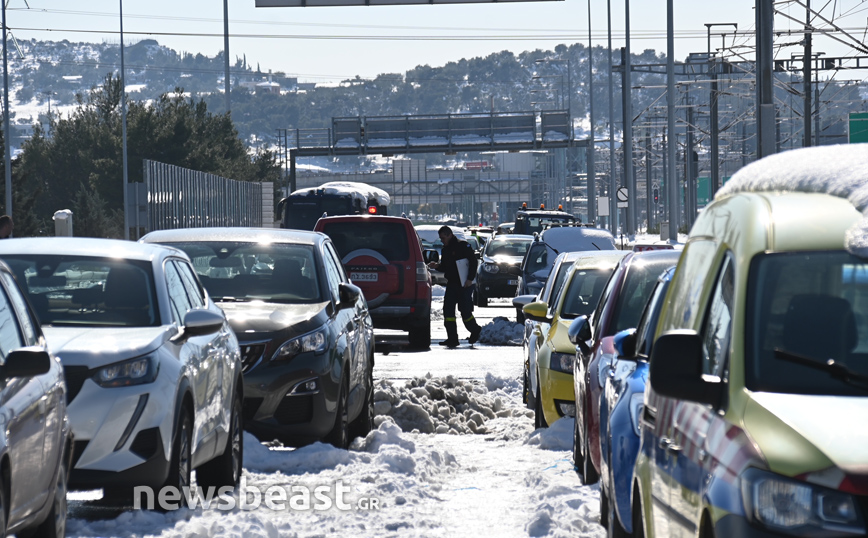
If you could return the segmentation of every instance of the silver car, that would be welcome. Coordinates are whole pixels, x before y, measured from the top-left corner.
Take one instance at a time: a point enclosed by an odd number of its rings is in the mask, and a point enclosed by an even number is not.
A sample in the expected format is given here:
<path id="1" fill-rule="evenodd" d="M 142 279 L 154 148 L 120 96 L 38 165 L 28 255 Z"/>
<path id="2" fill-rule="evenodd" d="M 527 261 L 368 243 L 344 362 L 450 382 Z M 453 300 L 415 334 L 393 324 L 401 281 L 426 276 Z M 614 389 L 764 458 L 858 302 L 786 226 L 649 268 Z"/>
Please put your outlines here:
<path id="1" fill-rule="evenodd" d="M 103 489 L 126 498 L 135 486 L 184 488 L 190 484 L 192 470 L 197 468 L 198 486 L 234 486 L 240 478 L 242 455 L 242 380 L 239 345 L 222 311 L 210 300 L 184 252 L 165 247 L 102 239 L 30 238 L 0 241 L 0 256 L 12 268 L 35 310 L 51 349 L 61 358 L 68 386 L 68 414 L 75 440 L 70 485 L 71 489 Z"/>

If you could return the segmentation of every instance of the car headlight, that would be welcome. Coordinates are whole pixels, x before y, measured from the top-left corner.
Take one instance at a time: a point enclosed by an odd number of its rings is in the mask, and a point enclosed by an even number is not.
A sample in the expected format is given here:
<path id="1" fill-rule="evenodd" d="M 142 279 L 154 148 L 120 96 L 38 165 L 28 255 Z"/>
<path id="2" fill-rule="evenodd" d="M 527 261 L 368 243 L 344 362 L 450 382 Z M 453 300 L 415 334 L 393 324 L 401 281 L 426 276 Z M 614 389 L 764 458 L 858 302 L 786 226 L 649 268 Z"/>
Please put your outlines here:
<path id="1" fill-rule="evenodd" d="M 487 264 L 483 264 L 483 270 L 487 272 L 488 273 L 498 273 L 500 269 L 496 264 L 492 264 L 486 263 Z"/>
<path id="2" fill-rule="evenodd" d="M 156 358 L 152 354 L 144 357 L 123 361 L 111 364 L 98 369 L 92 378 L 99 386 L 106 388 L 129 386 L 151 383 L 155 380 L 159 369 L 159 364 Z"/>
<path id="3" fill-rule="evenodd" d="M 324 326 L 319 329 L 292 339 L 284 343 L 274 354 L 273 360 L 288 360 L 293 358 L 299 354 L 312 351 L 319 354 L 325 351 L 327 347 L 328 337 L 328 328 Z"/>
<path id="4" fill-rule="evenodd" d="M 747 516 L 750 521 L 775 531 L 797 536 L 805 536 L 814 535 L 823 530 L 828 531 L 846 532 L 861 535 L 866 532 L 865 522 L 857 508 L 856 500 L 849 494 L 803 482 L 762 470 L 751 468 L 743 473 L 740 480 L 743 500 Z"/>
<path id="5" fill-rule="evenodd" d="M 571 354 L 552 352 L 550 360 L 550 367 L 552 370 L 568 374 L 573 375 L 575 359 L 575 355 Z"/>
<path id="6" fill-rule="evenodd" d="M 633 393 L 629 403 L 629 409 L 631 421 L 634 431 L 637 436 L 640 436 L 640 421 L 642 414 L 644 402 L 644 393 Z"/>

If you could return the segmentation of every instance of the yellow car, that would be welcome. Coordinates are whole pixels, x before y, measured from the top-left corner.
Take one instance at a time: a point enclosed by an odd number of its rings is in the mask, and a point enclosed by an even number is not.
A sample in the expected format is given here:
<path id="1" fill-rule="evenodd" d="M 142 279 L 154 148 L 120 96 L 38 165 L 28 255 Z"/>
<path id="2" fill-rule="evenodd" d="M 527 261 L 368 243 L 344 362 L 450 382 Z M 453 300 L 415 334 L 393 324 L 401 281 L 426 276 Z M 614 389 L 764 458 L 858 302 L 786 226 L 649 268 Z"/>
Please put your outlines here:
<path id="1" fill-rule="evenodd" d="M 573 366 L 575 359 L 575 346 L 569 342 L 567 333 L 572 320 L 582 315 L 590 316 L 596 307 L 605 286 L 618 262 L 627 252 L 614 250 L 573 253 L 575 260 L 561 287 L 552 297 L 551 305 L 545 302 L 535 302 L 522 307 L 526 318 L 540 323 L 535 324 L 536 360 L 529 376 L 530 389 L 528 396 L 535 412 L 535 427 L 545 427 L 564 416 L 575 416 L 575 400 L 573 384 Z"/>

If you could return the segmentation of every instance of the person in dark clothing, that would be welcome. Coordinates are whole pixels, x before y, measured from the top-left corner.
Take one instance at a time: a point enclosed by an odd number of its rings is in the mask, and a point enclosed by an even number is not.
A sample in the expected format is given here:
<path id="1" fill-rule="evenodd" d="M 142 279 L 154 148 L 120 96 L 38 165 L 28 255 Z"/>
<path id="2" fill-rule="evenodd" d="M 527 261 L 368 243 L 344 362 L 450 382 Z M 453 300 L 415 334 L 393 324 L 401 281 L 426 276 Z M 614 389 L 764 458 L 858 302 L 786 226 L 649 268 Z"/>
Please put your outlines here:
<path id="1" fill-rule="evenodd" d="M 447 333 L 447 339 L 439 344 L 451 348 L 459 346 L 455 308 L 456 304 L 461 314 L 464 325 L 470 333 L 468 341 L 471 345 L 479 340 L 481 329 L 473 315 L 472 292 L 478 264 L 474 250 L 466 241 L 458 240 L 448 226 L 444 226 L 439 229 L 438 234 L 443 244 L 439 263 L 431 262 L 428 267 L 442 271 L 447 280 L 443 309 L 444 317 L 444 323 Z M 457 261 L 465 258 L 468 262 L 467 280 L 461 283 Z"/>

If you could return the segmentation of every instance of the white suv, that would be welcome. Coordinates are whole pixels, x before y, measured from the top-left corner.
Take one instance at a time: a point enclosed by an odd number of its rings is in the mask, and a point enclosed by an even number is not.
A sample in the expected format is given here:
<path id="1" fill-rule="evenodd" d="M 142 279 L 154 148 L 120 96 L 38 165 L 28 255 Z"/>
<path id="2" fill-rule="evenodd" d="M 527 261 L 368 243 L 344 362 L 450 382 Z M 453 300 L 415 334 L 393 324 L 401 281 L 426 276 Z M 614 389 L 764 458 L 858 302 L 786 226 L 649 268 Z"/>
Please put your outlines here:
<path id="1" fill-rule="evenodd" d="M 129 494 L 138 484 L 152 488 L 189 486 L 195 467 L 199 486 L 234 486 L 240 478 L 242 458 L 242 377 L 238 342 L 221 311 L 209 298 L 184 252 L 165 247 L 102 239 L 32 238 L 0 241 L 0 253 L 19 280 L 41 322 L 47 341 L 64 366 L 68 388 L 68 413 L 75 439 L 70 487 L 74 489 L 102 489 Z"/>

